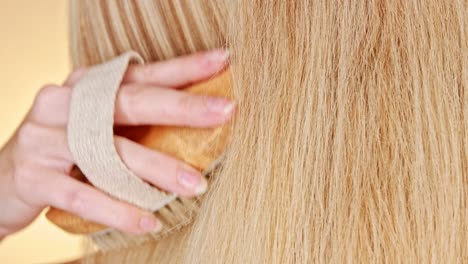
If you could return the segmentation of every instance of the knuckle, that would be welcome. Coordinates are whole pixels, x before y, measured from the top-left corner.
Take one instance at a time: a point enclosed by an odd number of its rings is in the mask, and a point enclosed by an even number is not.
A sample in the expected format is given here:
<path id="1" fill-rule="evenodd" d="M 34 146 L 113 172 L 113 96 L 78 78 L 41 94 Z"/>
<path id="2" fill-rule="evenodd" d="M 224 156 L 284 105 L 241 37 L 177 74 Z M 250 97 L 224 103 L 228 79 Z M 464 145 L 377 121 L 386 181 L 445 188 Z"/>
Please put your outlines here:
<path id="1" fill-rule="evenodd" d="M 151 67 L 155 65 L 143 65 L 145 66 L 138 67 L 138 71 L 140 74 L 140 79 L 143 80 L 149 80 L 154 79 L 154 77 L 158 75 L 157 67 Z"/>
<path id="2" fill-rule="evenodd" d="M 178 102 L 178 107 L 182 115 L 186 115 L 188 113 L 192 113 L 195 111 L 200 110 L 201 106 L 202 106 L 201 101 L 203 100 L 203 96 L 201 96 L 201 98 L 193 96 L 194 95 L 185 94 L 180 97 L 180 98 Z"/>
<path id="3" fill-rule="evenodd" d="M 122 87 L 120 94 L 120 109 L 117 108 L 118 114 L 125 118 L 129 124 L 133 125 L 137 125 L 137 121 L 136 117 L 142 114 L 139 110 L 139 102 L 141 102 L 141 91 L 140 87 L 132 85 L 127 85 L 129 86 Z"/>
<path id="4" fill-rule="evenodd" d="M 57 85 L 50 84 L 42 87 L 36 95 L 32 109 L 33 112 L 36 112 L 41 113 L 51 105 L 58 99 L 60 99 L 56 97 L 59 96 L 61 91 L 61 87 Z"/>
<path id="5" fill-rule="evenodd" d="M 14 177 L 16 185 L 23 184 L 33 184 L 38 181 L 37 180 L 37 174 L 33 172 L 33 171 L 27 162 L 23 161 L 20 161 L 15 163 L 15 165 L 13 169 Z"/>
<path id="6" fill-rule="evenodd" d="M 37 94 L 35 100 L 36 103 L 47 103 L 51 101 L 55 96 L 60 86 L 52 84 L 47 84 L 42 87 Z"/>
<path id="7" fill-rule="evenodd" d="M 148 167 L 152 169 L 163 171 L 165 171 L 168 165 L 168 160 L 161 154 L 155 151 L 150 150 L 147 154 L 143 155 L 140 155 L 138 162 L 138 166 L 144 167 Z"/>
<path id="8" fill-rule="evenodd" d="M 26 162 L 19 162 L 21 163 L 16 163 L 13 169 L 13 181 L 14 187 L 18 194 L 22 196 L 29 197 L 34 193 L 34 188 L 41 185 L 41 180 L 39 175 L 35 169 Z M 39 202 L 38 200 L 33 202 Z"/>
<path id="9" fill-rule="evenodd" d="M 80 190 L 73 190 L 69 192 L 68 192 L 64 198 L 64 202 L 66 207 L 71 211 L 76 214 L 82 215 L 86 213 L 86 194 L 84 191 Z"/>
<path id="10" fill-rule="evenodd" d="M 123 208 L 121 215 L 118 217 L 113 218 L 115 219 L 113 224 L 115 228 L 119 229 L 126 232 L 134 233 L 138 232 L 138 220 L 137 213 L 133 212 L 135 211 L 129 208 L 125 208 L 124 210 Z"/>
<path id="11" fill-rule="evenodd" d="M 205 95 L 185 95 L 180 98 L 179 104 L 179 108 L 177 112 L 183 123 L 189 123 L 193 125 L 201 125 L 203 126 L 210 125 L 219 121 L 221 117 L 219 114 L 209 109 L 208 102 L 210 97 Z"/>
<path id="12" fill-rule="evenodd" d="M 40 133 L 42 130 L 41 126 L 32 122 L 26 122 L 22 124 L 22 126 L 18 129 L 17 134 L 17 144 L 21 147 L 30 146 L 31 144 L 35 144 L 36 141 L 37 143 L 37 138 Z"/>
<path id="13" fill-rule="evenodd" d="M 166 191 L 175 192 L 181 194 L 185 191 L 184 188 L 181 188 L 178 177 L 179 177 L 179 173 L 182 169 L 187 167 L 187 165 L 181 162 L 177 161 L 169 160 L 169 159 L 164 162 L 165 165 L 161 165 L 158 170 L 158 176 L 159 182 L 153 183 L 161 189 Z"/>

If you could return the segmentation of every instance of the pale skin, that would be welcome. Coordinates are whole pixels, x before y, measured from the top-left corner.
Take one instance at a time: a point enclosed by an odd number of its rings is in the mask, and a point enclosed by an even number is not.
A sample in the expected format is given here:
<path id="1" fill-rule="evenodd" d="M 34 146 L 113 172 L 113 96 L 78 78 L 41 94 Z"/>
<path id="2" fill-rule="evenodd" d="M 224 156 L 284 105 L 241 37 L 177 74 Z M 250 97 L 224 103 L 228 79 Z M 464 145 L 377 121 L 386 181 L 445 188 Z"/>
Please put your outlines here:
<path id="1" fill-rule="evenodd" d="M 156 231 L 162 227 L 160 221 L 154 217 L 152 213 L 113 198 L 97 189 L 82 183 L 70 176 L 71 169 L 75 164 L 69 151 L 66 139 L 66 129 L 70 96 L 74 85 L 86 71 L 85 67 L 72 72 L 63 85 L 45 85 L 39 92 L 29 112 L 10 140 L 0 150 L 0 239 L 23 228 L 32 222 L 45 207 L 51 206 L 65 210 L 89 220 L 109 226 L 128 233 L 139 234 Z M 228 51 L 219 49 L 150 64 L 130 66 L 118 93 L 115 112 L 115 125 L 169 125 L 199 127 L 212 127 L 220 125 L 230 120 L 235 110 L 235 104 L 226 98 L 192 95 L 180 90 L 188 85 L 202 81 L 223 70 L 227 66 Z M 183 197 L 192 197 L 203 193 L 207 187 L 207 182 L 198 171 L 181 161 L 145 147 L 125 138 L 115 136 L 115 146 L 123 162 L 138 176 L 161 189 L 178 194 Z"/>

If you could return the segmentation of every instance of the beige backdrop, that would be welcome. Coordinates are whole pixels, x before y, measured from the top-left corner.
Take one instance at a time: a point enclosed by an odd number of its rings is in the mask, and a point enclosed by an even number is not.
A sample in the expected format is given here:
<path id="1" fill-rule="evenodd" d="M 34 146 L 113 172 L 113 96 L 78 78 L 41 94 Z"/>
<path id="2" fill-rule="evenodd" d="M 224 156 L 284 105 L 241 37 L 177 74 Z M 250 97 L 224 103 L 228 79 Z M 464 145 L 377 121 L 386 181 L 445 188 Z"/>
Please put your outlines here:
<path id="1" fill-rule="evenodd" d="M 0 0 L 0 32 L 1 36 L 0 49 L 0 78 L 0 146 L 6 141 L 18 125 L 30 106 L 38 89 L 45 83 L 61 83 L 69 71 L 68 43 L 67 38 L 67 19 L 66 0 Z M 82 252 L 80 238 L 68 235 L 53 226 L 42 217 L 26 229 L 8 238 L 0 244 L 0 263 L 48 263 L 77 257 Z"/>

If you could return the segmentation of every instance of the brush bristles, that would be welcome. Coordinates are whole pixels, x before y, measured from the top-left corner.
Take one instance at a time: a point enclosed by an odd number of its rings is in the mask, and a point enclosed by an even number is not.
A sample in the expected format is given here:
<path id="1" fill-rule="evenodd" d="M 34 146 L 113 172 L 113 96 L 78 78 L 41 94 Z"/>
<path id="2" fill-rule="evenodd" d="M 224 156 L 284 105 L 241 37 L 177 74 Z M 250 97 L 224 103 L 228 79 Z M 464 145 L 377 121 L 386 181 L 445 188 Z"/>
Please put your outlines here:
<path id="1" fill-rule="evenodd" d="M 185 226 L 190 223 L 198 211 L 200 203 L 199 199 L 193 199 L 181 198 L 179 197 L 165 207 L 157 211 L 154 215 L 162 222 L 163 226 L 162 230 L 156 233 L 150 233 L 143 235 L 137 235 L 127 234 L 114 229 L 107 229 L 100 232 L 89 235 L 93 243 L 97 248 L 99 250 L 106 251 L 115 250 L 121 248 L 128 248 L 140 245 L 147 242 L 158 240 L 167 235 Z"/>
<path id="2" fill-rule="evenodd" d="M 163 226 L 162 230 L 156 233 L 151 233 L 143 235 L 133 235 L 124 233 L 114 229 L 108 229 L 95 233 L 89 235 L 94 245 L 94 249 L 104 251 L 108 251 L 123 248 L 128 248 L 140 245 L 147 242 L 158 240 L 168 235 L 173 232 L 178 230 L 187 225 L 192 221 L 199 210 L 201 201 L 204 195 L 189 199 L 188 198 L 178 197 L 172 202 L 155 212 L 155 216 L 160 220 Z M 223 153 L 202 172 L 202 176 L 207 178 L 209 180 L 222 169 L 222 164 L 226 154 Z"/>

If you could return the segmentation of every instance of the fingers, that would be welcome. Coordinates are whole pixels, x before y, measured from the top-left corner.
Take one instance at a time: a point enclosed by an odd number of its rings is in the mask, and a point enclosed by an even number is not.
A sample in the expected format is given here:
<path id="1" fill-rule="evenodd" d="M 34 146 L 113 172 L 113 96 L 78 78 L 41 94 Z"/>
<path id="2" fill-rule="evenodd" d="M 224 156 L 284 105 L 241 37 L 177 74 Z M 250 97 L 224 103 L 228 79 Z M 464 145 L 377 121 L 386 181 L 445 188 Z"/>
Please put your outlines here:
<path id="1" fill-rule="evenodd" d="M 219 125 L 229 120 L 234 110 L 234 103 L 225 98 L 196 95 L 191 94 L 181 91 L 170 89 L 166 89 L 148 86 L 143 86 L 130 85 L 122 87 L 118 94 L 116 103 L 115 120 L 117 124 L 132 125 L 150 125 L 154 124 L 163 125 L 172 125 L 198 127 L 207 127 Z"/>
<path id="2" fill-rule="evenodd" d="M 135 233 L 150 232 L 160 227 L 151 214 L 126 203 L 118 201 L 89 185 L 84 184 L 68 176 L 74 161 L 69 152 L 66 142 L 66 134 L 63 129 L 46 127 L 33 123 L 27 123 L 18 131 L 17 140 L 18 150 L 14 157 L 17 162 L 16 177 L 17 189 L 27 201 L 37 206 L 51 205 L 96 222 L 119 229 L 125 232 Z M 207 183 L 198 171 L 180 161 L 140 145 L 124 138 L 116 137 L 115 144 L 119 155 L 127 166 L 139 177 L 166 191 L 172 192 L 184 197 L 191 197 L 204 193 L 207 188 Z"/>
<path id="3" fill-rule="evenodd" d="M 117 95 L 115 114 L 115 122 L 119 125 L 167 125 L 201 127 L 209 127 L 219 125 L 229 120 L 234 110 L 234 104 L 225 98 L 209 96 L 195 95 L 182 91 L 171 89 L 166 89 L 148 85 L 128 84 L 122 86 Z M 68 121 L 69 106 L 72 90 L 58 85 L 45 85 L 37 94 L 34 104 L 28 117 L 32 120 L 40 123 L 55 126 L 65 126 Z M 65 83 L 71 85 L 84 74 L 85 68 L 74 72 Z"/>
<path id="4" fill-rule="evenodd" d="M 216 49 L 211 51 L 201 52 L 176 58 L 170 60 L 153 63 L 148 63 L 144 65 L 131 65 L 124 76 L 123 83 L 134 83 L 154 85 L 162 87 L 183 87 L 209 78 L 223 70 L 227 65 L 229 56 L 229 52 L 224 49 Z M 66 80 L 63 85 L 69 87 L 73 87 L 79 79 L 83 77 L 86 72 L 86 68 L 81 67 L 73 71 Z"/>
<path id="5" fill-rule="evenodd" d="M 112 227 L 128 233 L 139 234 L 150 232 L 157 232 L 162 228 L 162 224 L 150 213 L 128 204 L 111 198 L 102 192 L 65 175 L 61 175 L 52 171 L 48 171 L 47 174 L 42 177 L 42 181 L 37 188 L 41 192 L 40 197 L 44 197 L 44 202 L 50 205 L 72 213 L 86 219 Z M 57 187 L 52 189 L 52 186 Z"/>
<path id="6" fill-rule="evenodd" d="M 138 144 L 125 138 L 116 136 L 114 140 L 117 151 L 119 155 L 128 168 L 132 171 L 139 177 L 166 191 L 172 192 L 184 197 L 191 197 L 202 194 L 206 191 L 207 185 L 206 181 L 197 170 L 176 159 Z M 68 148 L 66 132 L 62 129 L 47 127 L 32 123 L 25 123 L 18 132 L 17 139 L 18 148 L 22 153 L 15 153 L 19 160 L 29 159 L 34 161 L 35 164 L 44 168 L 53 169 L 58 172 L 65 175 L 69 174 L 74 163 L 73 158 Z M 31 174 L 31 169 L 30 171 L 22 174 Z"/>
<path id="7" fill-rule="evenodd" d="M 124 78 L 124 83 L 135 83 L 156 85 L 166 87 L 183 87 L 188 85 L 208 78 L 218 73 L 226 66 L 229 55 L 228 51 L 223 49 L 208 51 L 209 52 L 198 53 L 169 60 L 145 65 L 136 65 L 129 67 L 129 68 Z"/>
<path id="8" fill-rule="evenodd" d="M 136 175 L 158 187 L 167 191 L 172 192 L 184 197 L 191 197 L 204 193 L 207 188 L 207 182 L 198 171 L 180 161 L 158 152 L 152 150 L 121 137 L 116 137 L 115 140 L 117 151 L 124 162 Z"/>
<path id="9" fill-rule="evenodd" d="M 16 134 L 16 149 L 14 156 L 19 161 L 23 163 L 27 160 L 31 160 L 46 167 L 56 169 L 66 174 L 70 171 L 73 165 L 72 158 L 68 146 L 66 134 L 63 128 L 49 127 L 33 122 L 25 121 L 17 131 Z"/>
<path id="10" fill-rule="evenodd" d="M 125 85 L 118 92 L 114 119 L 117 125 L 166 125 L 200 127 L 209 127 L 219 125 L 228 121 L 231 117 L 235 109 L 234 103 L 225 98 L 190 94 L 186 92 L 177 90 L 160 88 L 151 86 Z M 73 90 L 54 85 L 48 85 L 43 87 L 37 95 L 34 104 L 28 117 L 32 121 L 51 126 L 66 126 L 68 119 L 70 97 Z"/>
<path id="11" fill-rule="evenodd" d="M 66 125 L 68 118 L 69 107 L 71 94 L 71 89 L 67 89 L 61 86 L 55 85 L 46 85 L 41 88 L 37 94 L 33 105 L 27 118 L 28 119 L 38 123 L 45 124 L 52 126 L 62 126 Z"/>

